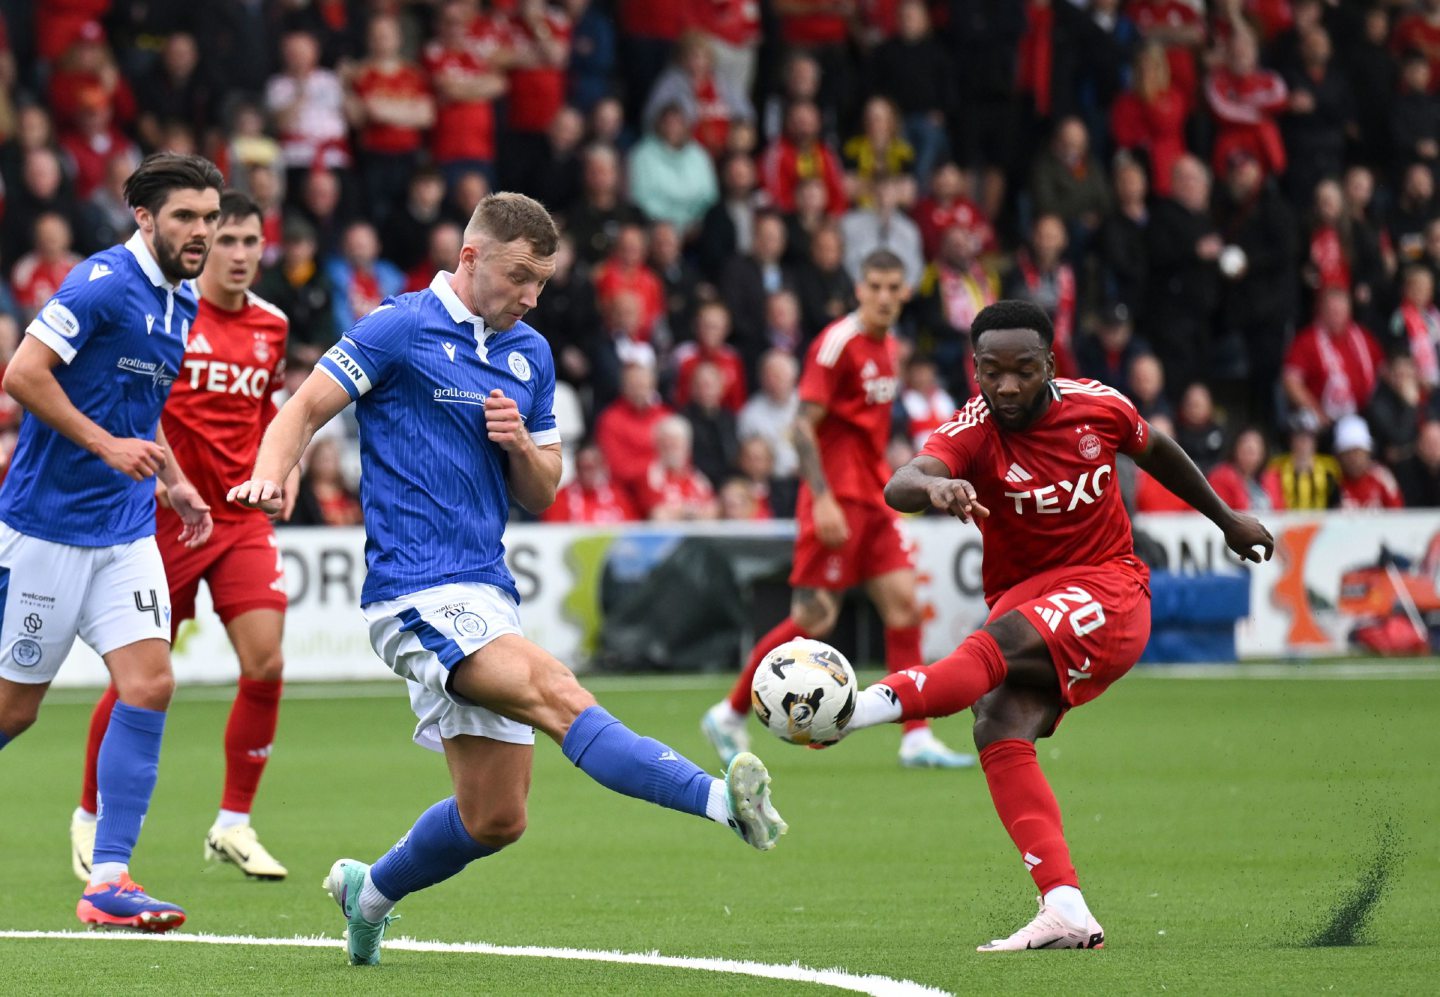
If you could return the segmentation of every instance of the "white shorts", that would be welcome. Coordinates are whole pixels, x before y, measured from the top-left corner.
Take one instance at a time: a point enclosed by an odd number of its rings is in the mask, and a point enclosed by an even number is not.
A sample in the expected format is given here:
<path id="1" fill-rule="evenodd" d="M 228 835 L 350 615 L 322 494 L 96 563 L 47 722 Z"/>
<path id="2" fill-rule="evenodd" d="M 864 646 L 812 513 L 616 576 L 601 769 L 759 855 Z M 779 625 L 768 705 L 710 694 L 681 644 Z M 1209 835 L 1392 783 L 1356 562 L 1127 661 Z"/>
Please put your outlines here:
<path id="1" fill-rule="evenodd" d="M 0 522 L 0 602 L 4 606 L 0 627 L 0 677 L 19 683 L 38 684 L 52 681 L 77 637 L 101 655 L 149 637 L 170 641 L 171 613 L 169 590 L 163 563 L 153 536 L 118 545 L 98 547 L 71 546 L 25 535 Z"/>
<path id="2" fill-rule="evenodd" d="M 373 649 L 390 668 L 407 681 L 413 710 L 418 719 L 413 740 L 422 747 L 443 753 L 442 739 L 467 734 L 515 744 L 534 744 L 533 728 L 471 703 L 449 689 L 450 671 L 464 658 L 505 634 L 521 635 L 517 604 L 507 592 L 493 585 L 471 582 L 446 584 L 362 607 Z"/>

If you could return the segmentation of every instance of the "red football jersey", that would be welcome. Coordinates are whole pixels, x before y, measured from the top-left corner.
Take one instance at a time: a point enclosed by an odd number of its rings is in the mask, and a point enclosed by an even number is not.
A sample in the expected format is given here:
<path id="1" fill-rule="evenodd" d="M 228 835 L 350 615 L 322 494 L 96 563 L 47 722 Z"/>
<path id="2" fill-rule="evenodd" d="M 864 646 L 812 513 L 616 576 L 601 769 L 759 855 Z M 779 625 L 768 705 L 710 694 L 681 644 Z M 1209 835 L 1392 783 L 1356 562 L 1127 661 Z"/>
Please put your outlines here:
<path id="1" fill-rule="evenodd" d="M 401 63 L 395 70 L 386 72 L 374 66 L 366 66 L 357 73 L 352 82 L 353 89 L 359 98 L 399 101 L 416 100 L 430 96 L 429 77 L 419 67 L 409 63 Z M 409 153 L 421 148 L 423 129 L 371 121 L 361 129 L 360 144 L 364 150 L 381 153 Z"/>
<path id="2" fill-rule="evenodd" d="M 944 462 L 951 476 L 969 481 L 991 515 L 976 522 L 983 535 L 982 583 L 990 606 L 1011 587 L 1041 573 L 1057 568 L 1100 564 L 1133 554 L 1131 528 L 1115 476 L 1115 454 L 1142 452 L 1148 440 L 1149 426 L 1124 394 L 1093 380 L 1055 379 L 1058 395 L 1042 418 L 1023 432 L 1006 432 L 995 425 L 983 396 L 974 397 L 931 436 L 921 453 Z"/>
<path id="3" fill-rule="evenodd" d="M 799 399 L 824 406 L 827 414 L 819 424 L 817 434 L 824 473 L 832 491 L 838 499 L 883 505 L 883 489 L 891 474 L 885 451 L 891 435 L 892 411 L 899 386 L 896 376 L 897 342 L 891 331 L 879 340 L 863 333 L 857 313 L 848 314 L 827 326 L 809 347 L 799 386 Z M 808 489 L 802 489 L 802 499 L 808 497 Z"/>
<path id="4" fill-rule="evenodd" d="M 200 297 L 197 319 L 190 331 L 182 365 L 162 414 L 163 429 L 182 469 L 211 508 L 213 519 L 238 521 L 261 513 L 225 501 L 228 490 L 251 475 L 262 434 L 276 413 L 273 395 L 283 384 L 288 321 L 282 311 L 250 292 L 244 307 L 236 312 L 225 311 Z"/>

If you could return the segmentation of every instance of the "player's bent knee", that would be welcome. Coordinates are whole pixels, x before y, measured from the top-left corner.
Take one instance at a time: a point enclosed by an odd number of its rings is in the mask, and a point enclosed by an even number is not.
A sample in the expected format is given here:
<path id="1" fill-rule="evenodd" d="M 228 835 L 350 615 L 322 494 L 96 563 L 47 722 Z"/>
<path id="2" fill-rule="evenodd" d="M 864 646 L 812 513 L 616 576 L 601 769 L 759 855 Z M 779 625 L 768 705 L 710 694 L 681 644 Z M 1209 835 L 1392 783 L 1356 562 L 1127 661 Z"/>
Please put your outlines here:
<path id="1" fill-rule="evenodd" d="M 124 679 L 116 678 L 115 682 L 120 701 L 128 705 L 158 711 L 167 710 L 173 696 L 175 685 L 173 674 L 167 669 L 164 673 L 139 676 L 128 676 Z"/>
<path id="2" fill-rule="evenodd" d="M 253 661 L 248 662 L 241 660 L 241 675 L 252 681 L 272 683 L 281 681 L 283 677 L 283 655 L 277 647 L 273 652 Z"/>
<path id="3" fill-rule="evenodd" d="M 460 816 L 467 832 L 478 843 L 494 849 L 502 849 L 518 841 L 527 829 L 527 818 L 524 808 L 515 809 L 486 807 L 470 809 L 462 806 Z"/>

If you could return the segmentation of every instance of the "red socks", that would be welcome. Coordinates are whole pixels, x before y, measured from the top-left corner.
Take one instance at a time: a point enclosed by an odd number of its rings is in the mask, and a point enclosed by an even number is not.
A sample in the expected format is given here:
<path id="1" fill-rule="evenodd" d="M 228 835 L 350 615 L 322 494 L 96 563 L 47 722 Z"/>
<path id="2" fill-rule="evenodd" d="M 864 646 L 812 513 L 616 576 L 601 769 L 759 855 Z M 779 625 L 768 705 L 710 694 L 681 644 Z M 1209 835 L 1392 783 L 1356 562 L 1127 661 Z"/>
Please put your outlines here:
<path id="1" fill-rule="evenodd" d="M 893 688 L 902 707 L 902 721 L 948 716 L 968 708 L 1003 681 L 1007 671 L 1005 660 L 994 638 L 987 631 L 979 630 L 969 636 L 955 652 L 931 665 L 914 667 L 890 674 L 878 683 Z"/>
<path id="2" fill-rule="evenodd" d="M 884 632 L 887 671 L 891 673 L 919 667 L 924 664 L 921 645 L 921 628 L 917 625 L 910 627 L 886 628 Z M 902 729 L 904 733 L 928 727 L 928 723 L 922 719 L 911 719 L 903 722 Z"/>
<path id="3" fill-rule="evenodd" d="M 1013 738 L 994 742 L 980 752 L 980 759 L 997 814 L 1022 856 L 1042 896 L 1058 886 L 1078 887 L 1078 881 L 1063 834 L 1062 820 L 1057 800 L 1038 764 L 1034 743 Z"/>
<path id="4" fill-rule="evenodd" d="M 221 809 L 248 814 L 274 740 L 283 685 L 282 681 L 264 682 L 243 677 L 239 679 L 237 695 L 225 731 L 226 777 Z"/>
<path id="5" fill-rule="evenodd" d="M 93 711 L 88 735 L 80 807 L 91 815 L 97 813 L 98 780 L 97 775 L 99 750 L 109 725 L 111 714 L 118 699 L 117 687 L 112 683 L 97 703 Z"/>
<path id="6" fill-rule="evenodd" d="M 729 703 L 736 714 L 747 715 L 751 708 L 751 688 L 754 675 L 765 656 L 777 646 L 793 639 L 808 636 L 788 616 L 773 629 L 757 640 L 745 667 L 740 674 L 729 696 Z"/>

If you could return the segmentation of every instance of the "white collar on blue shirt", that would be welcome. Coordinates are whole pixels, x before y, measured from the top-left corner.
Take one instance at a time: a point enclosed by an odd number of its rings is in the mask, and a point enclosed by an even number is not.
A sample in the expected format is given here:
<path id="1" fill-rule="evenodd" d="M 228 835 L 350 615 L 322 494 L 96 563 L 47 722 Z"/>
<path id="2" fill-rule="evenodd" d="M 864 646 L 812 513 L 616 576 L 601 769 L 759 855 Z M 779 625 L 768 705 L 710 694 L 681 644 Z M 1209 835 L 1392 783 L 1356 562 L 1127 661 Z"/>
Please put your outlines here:
<path id="1" fill-rule="evenodd" d="M 440 301 L 453 321 L 457 324 L 469 323 L 474 325 L 477 344 L 481 345 L 500 330 L 488 328 L 482 317 L 473 314 L 459 298 L 451 284 L 451 280 L 454 275 L 450 272 L 442 270 L 436 274 L 430 285 L 430 289 Z"/>
<path id="2" fill-rule="evenodd" d="M 172 293 L 177 290 L 179 285 L 169 282 L 165 277 L 149 247 L 144 240 L 142 234 L 137 230 L 125 244 L 125 248 L 133 255 L 144 273 L 154 286 L 166 289 Z"/>

